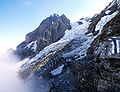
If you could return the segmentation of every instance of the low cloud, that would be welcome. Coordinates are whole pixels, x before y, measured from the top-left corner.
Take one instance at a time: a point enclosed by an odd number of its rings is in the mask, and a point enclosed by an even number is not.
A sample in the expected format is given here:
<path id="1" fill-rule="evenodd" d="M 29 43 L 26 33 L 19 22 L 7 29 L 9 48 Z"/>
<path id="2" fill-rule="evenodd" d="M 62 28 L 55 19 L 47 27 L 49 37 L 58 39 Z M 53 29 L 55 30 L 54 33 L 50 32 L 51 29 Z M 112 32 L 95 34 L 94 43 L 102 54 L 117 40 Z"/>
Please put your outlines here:
<path id="1" fill-rule="evenodd" d="M 18 72 L 18 68 L 19 68 L 17 64 L 18 59 L 13 56 L 12 56 L 8 54 L 2 54 L 0 57 L 0 92 L 31 92 L 29 87 L 26 85 L 24 81 L 19 79 L 17 72 Z"/>

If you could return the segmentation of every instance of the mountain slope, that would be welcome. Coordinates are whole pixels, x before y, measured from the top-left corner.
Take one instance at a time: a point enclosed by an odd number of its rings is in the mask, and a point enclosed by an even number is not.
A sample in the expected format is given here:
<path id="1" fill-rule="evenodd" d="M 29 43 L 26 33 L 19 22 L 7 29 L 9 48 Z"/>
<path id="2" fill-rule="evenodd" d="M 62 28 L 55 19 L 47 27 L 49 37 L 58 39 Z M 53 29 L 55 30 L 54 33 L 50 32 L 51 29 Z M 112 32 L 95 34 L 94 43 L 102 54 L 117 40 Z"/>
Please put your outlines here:
<path id="1" fill-rule="evenodd" d="M 71 23 L 71 27 L 67 21 L 67 27 L 65 33 L 60 39 L 51 44 L 51 43 L 45 47 L 35 52 L 35 54 L 31 57 L 30 58 L 31 55 L 26 56 L 29 58 L 25 62 L 21 67 L 19 74 L 24 80 L 30 81 L 32 80 L 37 87 L 38 91 L 40 90 L 41 86 L 41 81 L 43 82 L 44 80 L 44 83 L 47 88 L 48 89 L 42 92 L 98 92 L 119 92 L 120 88 L 120 71 L 119 73 L 120 67 L 120 61 L 119 63 L 120 57 L 119 58 L 120 48 L 120 44 L 119 39 L 120 41 L 119 26 L 120 22 L 119 18 L 120 14 L 119 9 L 119 0 L 113 0 L 101 13 L 96 15 L 91 18 L 84 18 L 74 23 Z M 31 49 L 32 49 L 31 44 L 27 44 L 27 46 Z M 38 46 L 40 43 L 36 45 Z M 21 47 L 21 49 L 25 49 L 23 48 Z M 36 47 L 35 43 L 34 46 Z M 29 38 L 32 39 L 34 38 Z"/>

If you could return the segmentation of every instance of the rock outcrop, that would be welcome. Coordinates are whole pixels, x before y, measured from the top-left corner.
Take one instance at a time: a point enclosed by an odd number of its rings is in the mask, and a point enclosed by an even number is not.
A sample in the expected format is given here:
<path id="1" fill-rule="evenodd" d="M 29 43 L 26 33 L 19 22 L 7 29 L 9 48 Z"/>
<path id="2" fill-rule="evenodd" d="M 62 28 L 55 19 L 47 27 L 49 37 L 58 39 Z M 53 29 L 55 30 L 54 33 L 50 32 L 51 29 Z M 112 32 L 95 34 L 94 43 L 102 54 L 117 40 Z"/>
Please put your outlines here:
<path id="1" fill-rule="evenodd" d="M 95 30 L 96 28 L 96 26 L 101 19 L 103 17 L 107 15 L 110 15 L 116 11 L 119 10 L 119 6 L 117 2 L 117 0 L 113 0 L 100 14 L 96 14 L 93 18 L 92 16 L 91 23 L 88 28 L 88 33 L 92 33 L 90 32 L 94 33 L 96 31 L 98 30 Z"/>

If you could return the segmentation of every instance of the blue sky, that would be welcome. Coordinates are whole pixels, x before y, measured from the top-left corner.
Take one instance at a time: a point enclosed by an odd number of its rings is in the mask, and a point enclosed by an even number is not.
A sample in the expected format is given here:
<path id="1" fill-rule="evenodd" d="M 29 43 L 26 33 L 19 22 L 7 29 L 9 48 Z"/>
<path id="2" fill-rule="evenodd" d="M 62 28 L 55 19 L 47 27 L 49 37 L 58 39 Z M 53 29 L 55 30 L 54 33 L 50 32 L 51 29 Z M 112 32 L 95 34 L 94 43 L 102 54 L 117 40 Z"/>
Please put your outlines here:
<path id="1" fill-rule="evenodd" d="M 106 5 L 108 5 L 111 0 L 0 0 L 0 51 L 10 48 L 10 47 L 15 48 L 16 46 L 17 45 L 24 40 L 25 36 L 25 34 L 31 31 L 32 31 L 39 26 L 40 22 L 47 17 L 54 13 L 58 13 L 59 15 L 64 14 L 72 21 L 74 21 L 81 18 L 82 17 L 87 16 L 91 16 L 96 13 L 98 13 L 103 9 L 104 9 Z"/>

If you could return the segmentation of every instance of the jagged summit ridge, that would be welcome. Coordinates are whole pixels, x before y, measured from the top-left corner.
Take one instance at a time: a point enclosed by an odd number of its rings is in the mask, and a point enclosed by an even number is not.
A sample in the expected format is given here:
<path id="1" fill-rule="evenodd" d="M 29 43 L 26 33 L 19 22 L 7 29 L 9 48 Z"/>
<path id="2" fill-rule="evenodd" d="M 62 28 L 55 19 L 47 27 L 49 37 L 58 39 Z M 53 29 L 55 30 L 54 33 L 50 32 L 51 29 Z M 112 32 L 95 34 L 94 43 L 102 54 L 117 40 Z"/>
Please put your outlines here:
<path id="1" fill-rule="evenodd" d="M 17 46 L 16 53 L 21 59 L 35 55 L 35 53 L 37 53 L 45 47 L 57 41 L 64 36 L 65 32 L 65 30 L 70 29 L 71 25 L 70 27 L 70 21 L 64 14 L 60 16 L 56 14 L 54 14 L 52 15 L 41 22 L 40 26 L 32 32 L 28 33 L 26 36 L 26 37 L 25 41 L 21 43 L 21 44 Z"/>

